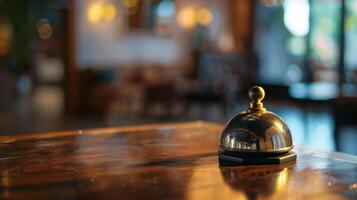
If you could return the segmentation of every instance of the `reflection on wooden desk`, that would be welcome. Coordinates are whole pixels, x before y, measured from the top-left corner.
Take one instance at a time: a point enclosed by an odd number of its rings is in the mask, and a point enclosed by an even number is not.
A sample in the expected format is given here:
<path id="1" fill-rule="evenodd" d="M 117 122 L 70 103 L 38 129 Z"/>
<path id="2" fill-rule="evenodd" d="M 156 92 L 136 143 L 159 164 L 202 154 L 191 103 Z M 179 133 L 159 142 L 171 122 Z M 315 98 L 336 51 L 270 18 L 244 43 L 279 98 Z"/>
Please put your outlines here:
<path id="1" fill-rule="evenodd" d="M 151 125 L 52 133 L 9 137 L 0 137 L 0 171 L 1 175 L 0 186 L 0 199 L 7 199 L 123 199 L 288 199 L 332 199 L 357 198 L 357 158 L 346 154 L 318 152 L 299 147 L 295 150 L 298 154 L 297 162 L 280 165 L 219 167 L 217 155 L 219 137 L 224 126 L 201 122 L 191 123 Z"/>

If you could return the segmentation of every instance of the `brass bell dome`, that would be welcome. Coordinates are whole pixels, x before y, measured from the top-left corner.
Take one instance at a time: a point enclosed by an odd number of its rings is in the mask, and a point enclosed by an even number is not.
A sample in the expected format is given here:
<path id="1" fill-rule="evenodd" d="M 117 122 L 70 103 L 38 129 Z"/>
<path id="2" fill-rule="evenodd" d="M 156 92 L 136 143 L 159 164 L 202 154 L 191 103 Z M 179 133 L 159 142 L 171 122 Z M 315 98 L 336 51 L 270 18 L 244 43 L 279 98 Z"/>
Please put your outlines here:
<path id="1" fill-rule="evenodd" d="M 289 129 L 285 122 L 277 115 L 266 110 L 263 106 L 262 100 L 264 99 L 265 95 L 264 89 L 258 86 L 253 86 L 248 92 L 250 101 L 248 108 L 244 111 L 237 114 L 228 122 L 222 133 L 220 144 L 220 151 L 223 152 L 232 154 L 281 154 L 286 153 L 293 148 L 292 137 Z"/>

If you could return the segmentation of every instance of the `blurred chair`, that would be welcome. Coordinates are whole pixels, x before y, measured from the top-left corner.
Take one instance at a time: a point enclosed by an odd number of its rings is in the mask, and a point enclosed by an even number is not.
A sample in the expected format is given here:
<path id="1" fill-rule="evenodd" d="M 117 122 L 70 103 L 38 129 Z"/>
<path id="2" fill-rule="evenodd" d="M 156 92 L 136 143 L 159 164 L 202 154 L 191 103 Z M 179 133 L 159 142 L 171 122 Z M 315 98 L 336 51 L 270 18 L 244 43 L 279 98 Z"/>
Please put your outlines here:
<path id="1" fill-rule="evenodd" d="M 142 113 L 144 118 L 171 117 L 175 116 L 175 111 L 178 106 L 178 97 L 176 87 L 177 79 L 180 79 L 180 70 L 176 67 L 170 66 L 172 67 L 148 66 L 144 66 L 139 69 L 142 81 L 144 88 L 144 97 L 143 108 Z"/>
<path id="2" fill-rule="evenodd" d="M 357 122 L 357 96 L 341 96 L 333 101 L 333 114 L 335 122 L 334 135 L 336 143 L 336 150 L 338 151 L 342 150 L 342 146 L 340 141 L 341 133 L 341 129 L 346 126 L 355 126 L 356 128 Z"/>
<path id="3" fill-rule="evenodd" d="M 234 105 L 237 96 L 241 88 L 244 87 L 244 84 L 250 82 L 246 79 L 249 78 L 244 60 L 240 55 L 232 53 L 203 52 L 202 52 L 198 54 L 198 58 L 197 81 L 193 82 L 193 85 L 186 90 L 183 94 L 186 103 L 188 107 L 194 104 L 202 105 L 213 104 L 218 105 L 225 115 L 230 106 Z"/>
<path id="4" fill-rule="evenodd" d="M 116 68 L 118 69 L 84 70 L 80 72 L 80 86 L 79 95 L 80 113 L 88 115 L 101 115 L 106 117 L 110 116 L 123 117 L 128 118 L 138 116 L 141 114 L 137 113 L 141 110 L 142 96 L 144 89 L 140 80 L 138 81 L 136 77 L 135 78 L 137 72 L 133 69 L 129 70 L 121 68 Z"/>

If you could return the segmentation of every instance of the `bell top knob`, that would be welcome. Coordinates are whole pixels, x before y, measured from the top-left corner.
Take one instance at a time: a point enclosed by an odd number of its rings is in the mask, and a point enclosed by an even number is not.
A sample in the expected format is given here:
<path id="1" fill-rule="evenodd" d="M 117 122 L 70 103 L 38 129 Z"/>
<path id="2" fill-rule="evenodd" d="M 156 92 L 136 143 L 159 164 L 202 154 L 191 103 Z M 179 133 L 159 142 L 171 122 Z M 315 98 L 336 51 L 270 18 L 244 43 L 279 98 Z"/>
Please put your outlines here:
<path id="1" fill-rule="evenodd" d="M 254 86 L 250 88 L 248 92 L 249 98 L 249 104 L 248 111 L 254 111 L 265 110 L 261 101 L 263 100 L 265 96 L 265 92 L 263 88 L 258 86 Z"/>

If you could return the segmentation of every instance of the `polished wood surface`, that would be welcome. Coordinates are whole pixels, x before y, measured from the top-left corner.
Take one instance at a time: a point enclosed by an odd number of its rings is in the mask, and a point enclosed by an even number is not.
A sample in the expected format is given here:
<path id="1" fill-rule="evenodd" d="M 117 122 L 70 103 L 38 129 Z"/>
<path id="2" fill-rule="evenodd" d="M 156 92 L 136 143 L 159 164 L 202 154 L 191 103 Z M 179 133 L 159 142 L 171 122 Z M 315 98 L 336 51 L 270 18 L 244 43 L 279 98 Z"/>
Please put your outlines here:
<path id="1" fill-rule="evenodd" d="M 189 123 L 134 126 L 129 127 L 74 131 L 18 136 L 0 137 L 0 199 L 347 199 L 357 199 L 357 157 L 345 154 L 315 151 L 300 147 L 295 148 L 298 156 L 297 162 L 281 165 L 240 166 L 219 166 L 217 155 L 219 139 L 223 126 L 200 122 Z"/>

